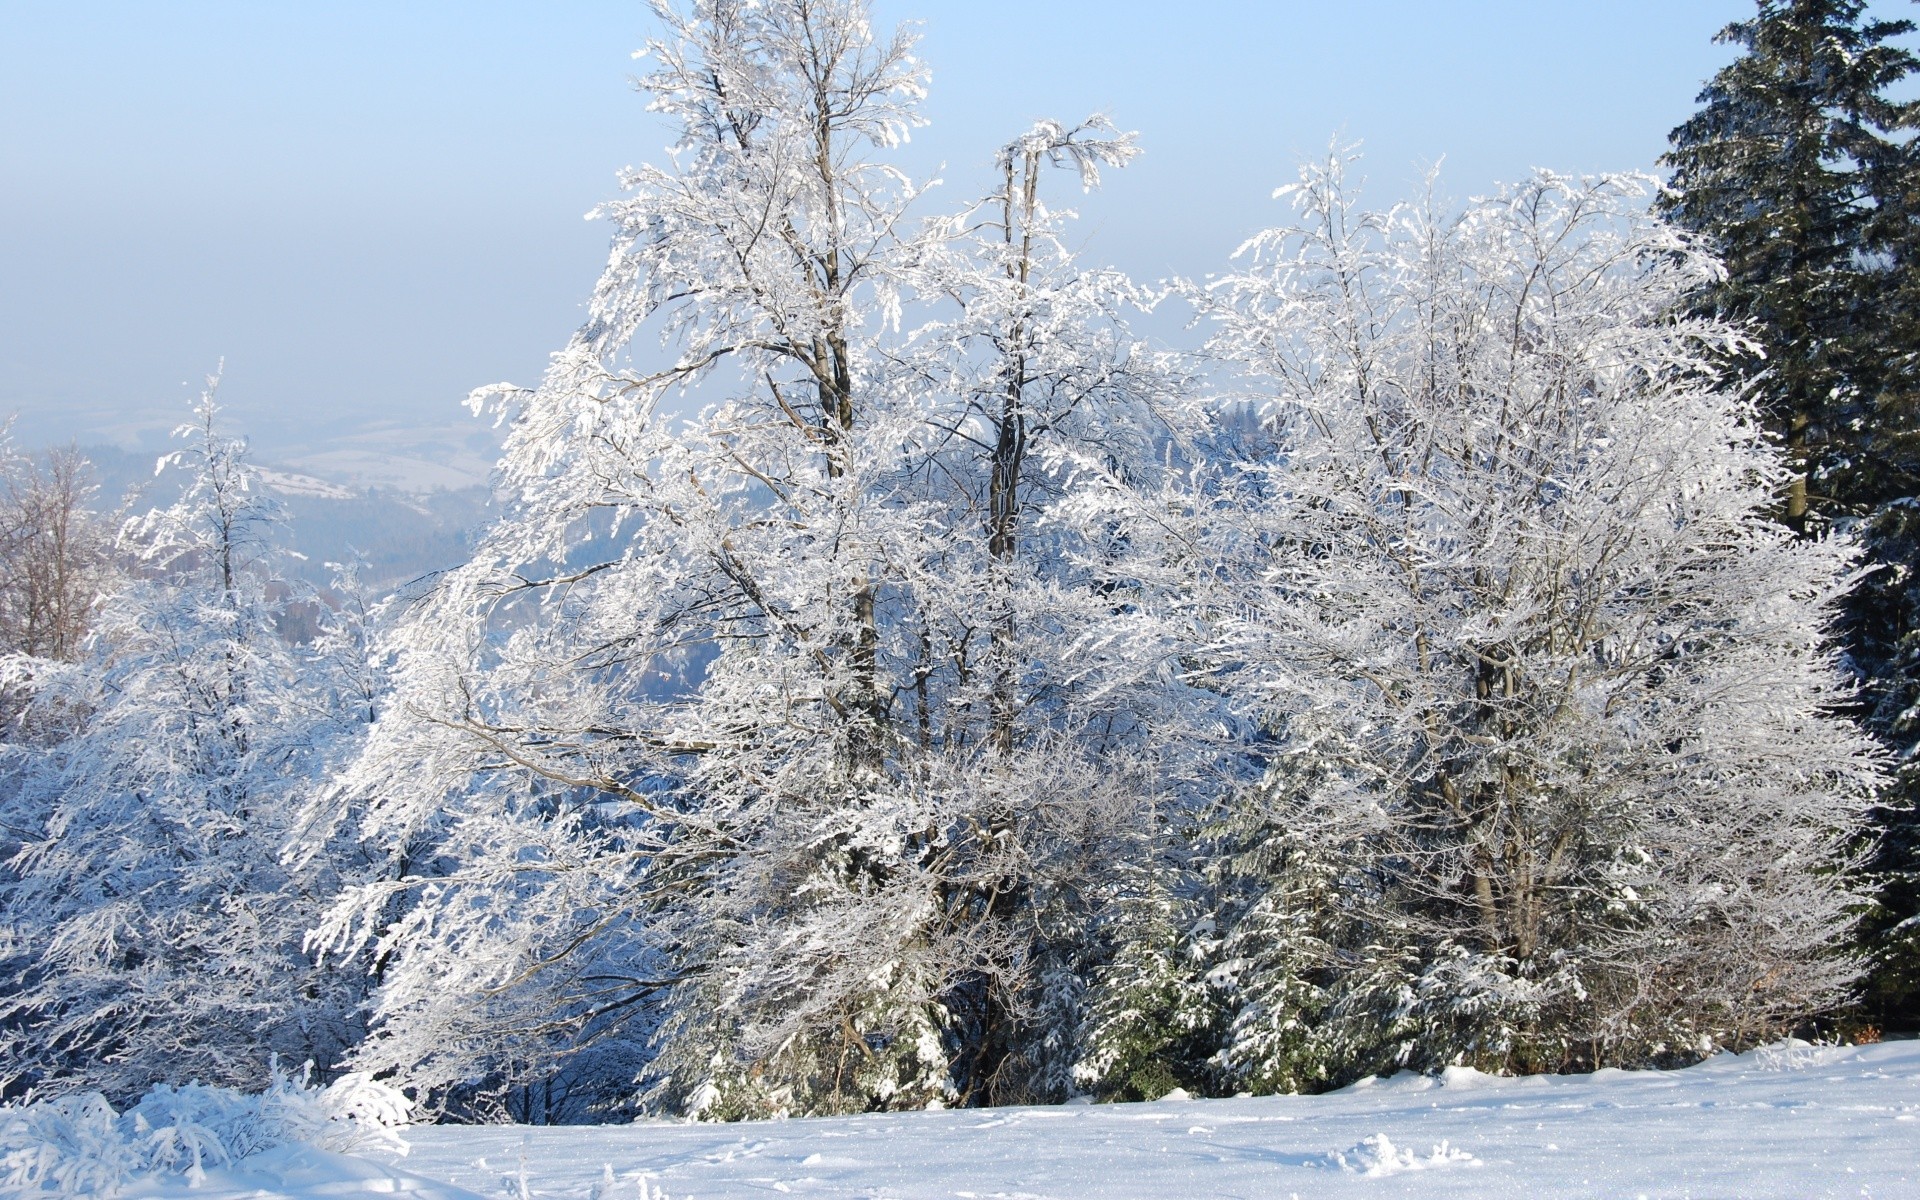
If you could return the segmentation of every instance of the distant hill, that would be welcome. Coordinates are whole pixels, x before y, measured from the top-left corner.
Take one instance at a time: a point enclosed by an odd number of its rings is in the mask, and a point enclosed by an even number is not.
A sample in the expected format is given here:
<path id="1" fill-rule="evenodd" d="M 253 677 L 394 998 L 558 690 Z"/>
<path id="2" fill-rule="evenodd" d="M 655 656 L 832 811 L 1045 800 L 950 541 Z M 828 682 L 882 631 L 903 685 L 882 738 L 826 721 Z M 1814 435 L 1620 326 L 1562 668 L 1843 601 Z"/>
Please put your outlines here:
<path id="1" fill-rule="evenodd" d="M 464 561 L 475 531 L 487 520 L 488 491 L 484 472 L 468 460 L 449 465 L 443 477 L 461 486 L 409 488 L 360 482 L 354 475 L 314 469 L 312 458 L 290 465 L 260 462 L 260 478 L 284 507 L 289 521 L 287 542 L 297 556 L 292 572 L 322 586 L 331 574 L 325 565 L 357 552 L 367 563 L 362 580 L 376 591 L 385 591 Z M 79 451 L 93 462 L 100 491 L 98 506 L 107 512 L 123 508 L 131 515 L 173 501 L 181 484 L 177 471 L 155 472 L 158 455 L 109 446 L 82 446 Z M 377 454 L 363 453 L 363 465 L 381 466 Z M 477 461 L 478 454 L 470 449 L 463 458 Z"/>

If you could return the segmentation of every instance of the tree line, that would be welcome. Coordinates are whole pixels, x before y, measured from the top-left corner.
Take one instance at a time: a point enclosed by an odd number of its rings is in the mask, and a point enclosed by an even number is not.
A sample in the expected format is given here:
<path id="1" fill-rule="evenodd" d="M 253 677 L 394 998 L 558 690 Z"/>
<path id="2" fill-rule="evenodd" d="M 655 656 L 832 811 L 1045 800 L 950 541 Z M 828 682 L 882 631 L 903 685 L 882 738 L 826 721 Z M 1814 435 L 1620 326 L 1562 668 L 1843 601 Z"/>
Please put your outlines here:
<path id="1" fill-rule="evenodd" d="M 208 393 L 173 465 L 192 481 L 178 502 L 101 533 L 68 459 L 18 469 L 0 523 L 49 528 L 32 498 L 50 491 L 88 536 L 0 541 L 0 627 L 8 639 L 0 1078 L 12 1092 L 99 1089 L 123 1098 L 164 1079 L 257 1085 L 273 1058 L 378 1072 L 459 1119 L 582 1120 L 641 1110 L 714 1118 L 1328 1087 L 1399 1068 L 1563 1071 L 1683 1061 L 1841 1016 L 1857 1029 L 1912 1019 L 1915 910 L 1906 447 L 1912 341 L 1906 209 L 1915 108 L 1884 99 L 1916 63 L 1851 0 L 1768 1 L 1724 36 L 1744 48 L 1674 137 L 1671 186 L 1644 176 L 1535 176 L 1470 203 L 1361 207 L 1338 147 L 1285 190 L 1289 221 L 1246 242 L 1219 278 L 1149 287 L 1075 257 L 1062 187 L 1094 188 L 1138 151 L 1108 119 L 1039 123 L 1001 148 L 976 200 L 944 213 L 889 156 L 918 123 L 927 80 L 909 34 L 876 32 L 861 0 L 704 0 L 660 15 L 641 87 L 678 130 L 669 158 L 631 172 L 587 319 L 534 388 L 482 388 L 472 403 L 508 423 L 493 520 L 465 562 L 375 606 L 344 575 L 311 637 L 292 637 L 274 513 Z M 1136 336 L 1131 321 L 1167 304 L 1190 310 L 1206 344 L 1182 354 Z"/>

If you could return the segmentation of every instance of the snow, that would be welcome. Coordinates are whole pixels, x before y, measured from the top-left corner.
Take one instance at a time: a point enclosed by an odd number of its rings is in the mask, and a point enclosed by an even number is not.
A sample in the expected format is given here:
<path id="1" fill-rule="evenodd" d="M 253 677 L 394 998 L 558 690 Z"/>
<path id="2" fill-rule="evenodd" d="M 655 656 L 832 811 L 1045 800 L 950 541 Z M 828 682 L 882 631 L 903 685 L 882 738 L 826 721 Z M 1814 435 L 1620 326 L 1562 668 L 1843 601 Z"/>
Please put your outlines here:
<path id="1" fill-rule="evenodd" d="M 147 1180 L 123 1192 L 119 1196 L 213 1200 L 266 1200 L 271 1197 L 315 1198 L 405 1194 L 412 1200 L 475 1200 L 475 1193 L 369 1159 L 302 1146 L 281 1146 L 256 1154 L 231 1167 L 207 1172 L 205 1181 L 196 1186 L 183 1175 Z"/>
<path id="2" fill-rule="evenodd" d="M 722 1200 L 770 1196 L 1096 1200 L 1149 1197 L 1638 1197 L 1920 1196 L 1920 1041 L 1856 1048 L 1781 1047 L 1719 1057 L 1686 1070 L 1502 1079 L 1467 1070 L 1368 1081 L 1332 1095 L 954 1111 L 727 1125 L 649 1123 L 611 1128 L 437 1127 L 411 1130 L 407 1171 L 481 1194 L 518 1196 L 523 1166 L 527 1195 L 585 1200 L 638 1200 L 641 1181 L 677 1200 Z"/>
<path id="3" fill-rule="evenodd" d="M 307 496 L 327 499 L 346 500 L 358 498 L 359 494 L 351 489 L 307 474 L 256 467 L 255 474 L 261 483 L 283 494 L 293 496 Z"/>
<path id="4" fill-rule="evenodd" d="M 1920 1195 L 1920 1041 L 1862 1047 L 1818 1047 L 1789 1043 L 1680 1070 L 1502 1078 L 1469 1070 L 1368 1080 L 1331 1095 L 948 1111 L 734 1124 L 647 1122 L 623 1126 L 438 1126 L 407 1130 L 408 1151 L 362 1149 L 359 1156 L 284 1144 L 228 1165 L 210 1166 L 196 1185 L 186 1172 L 147 1176 L 118 1195 L 171 1200 L 339 1200 L 404 1193 L 413 1200 L 737 1200 L 781 1195 L 878 1200 L 1136 1200 L 1141 1197 L 1473 1197 L 1477 1200 L 1570 1197 L 1896 1197 Z M 9 1200 L 50 1195 L 31 1187 L 0 1187 Z"/>

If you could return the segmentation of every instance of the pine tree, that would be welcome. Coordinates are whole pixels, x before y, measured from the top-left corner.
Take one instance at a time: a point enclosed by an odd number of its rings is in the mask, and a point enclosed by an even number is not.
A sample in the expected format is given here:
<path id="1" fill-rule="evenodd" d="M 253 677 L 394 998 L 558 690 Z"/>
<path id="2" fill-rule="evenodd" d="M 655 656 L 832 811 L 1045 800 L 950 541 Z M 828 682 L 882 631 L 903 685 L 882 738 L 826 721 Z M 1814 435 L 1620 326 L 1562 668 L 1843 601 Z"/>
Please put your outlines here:
<path id="1" fill-rule="evenodd" d="M 1862 683 L 1861 708 L 1871 729 L 1899 753 L 1903 765 L 1878 821 L 1881 846 L 1872 868 L 1883 886 L 1877 908 L 1863 927 L 1864 942 L 1880 963 L 1869 985 L 1865 1019 L 1909 1025 L 1920 1019 L 1920 941 L 1899 932 L 1905 919 L 1920 914 L 1920 839 L 1912 809 L 1920 794 L 1914 709 L 1920 698 L 1920 613 L 1911 576 L 1920 551 L 1910 511 L 1920 475 L 1920 175 L 1914 131 L 1920 128 L 1920 103 L 1889 96 L 1920 64 L 1897 40 L 1913 32 L 1912 21 L 1870 19 L 1861 0 L 1763 0 L 1754 18 L 1729 25 L 1719 36 L 1743 52 L 1700 93 L 1701 110 L 1672 133 L 1671 186 L 1659 203 L 1671 220 L 1703 236 L 1725 262 L 1727 274 L 1700 297 L 1707 309 L 1748 324 L 1754 345 L 1720 364 L 1754 391 L 1771 431 L 1787 448 L 1796 468 L 1782 511 L 1787 523 L 1858 523 L 1874 571 L 1847 601 L 1840 633 Z"/>
<path id="2" fill-rule="evenodd" d="M 1119 873 L 1129 886 L 1123 898 L 1110 907 L 1117 945 L 1111 959 L 1091 974 L 1092 993 L 1079 1043 L 1081 1056 L 1074 1066 L 1075 1084 L 1103 1100 L 1156 1100 L 1177 1088 L 1192 1092 L 1214 1091 L 1210 1058 L 1219 1039 L 1221 1008 L 1208 973 L 1212 949 L 1211 928 L 1191 895 L 1181 895 L 1169 882 L 1178 873 L 1150 854 Z"/>
<path id="3" fill-rule="evenodd" d="M 1848 599 L 1842 633 L 1862 687 L 1860 702 L 1866 725 L 1895 755 L 1896 771 L 1875 815 L 1876 852 L 1867 865 L 1877 890 L 1860 930 L 1860 943 L 1872 957 L 1873 969 L 1864 983 L 1857 1021 L 1868 1028 L 1920 1029 L 1920 497 L 1908 496 L 1880 502 L 1860 523 L 1862 538 L 1874 568 Z"/>
<path id="4" fill-rule="evenodd" d="M 1313 786 L 1314 765 L 1296 767 L 1284 752 L 1273 757 L 1262 784 L 1236 795 L 1208 836 L 1215 920 L 1224 931 L 1210 978 L 1226 1016 L 1214 1063 L 1227 1091 L 1308 1092 L 1381 1067 L 1379 1047 L 1397 1045 L 1406 1031 L 1381 1021 L 1376 1006 L 1363 1003 L 1336 1011 L 1337 999 L 1378 991 L 1379 946 L 1392 940 L 1371 935 L 1358 914 L 1380 910 L 1378 890 L 1362 845 L 1331 843 L 1307 829 L 1276 821 L 1267 796 L 1303 791 Z"/>
<path id="5" fill-rule="evenodd" d="M 1674 131 L 1665 161 L 1673 175 L 1659 205 L 1673 223 L 1704 236 L 1726 264 L 1726 276 L 1704 292 L 1704 301 L 1717 315 L 1750 324 L 1756 340 L 1729 364 L 1737 376 L 1749 379 L 1762 411 L 1797 467 L 1783 515 L 1797 529 L 1813 511 L 1833 515 L 1913 478 L 1909 465 L 1888 457 L 1880 435 L 1907 417 L 1915 387 L 1888 341 L 1889 309 L 1909 262 L 1905 230 L 1907 141 L 1920 123 L 1920 102 L 1895 102 L 1886 93 L 1920 66 L 1912 54 L 1888 41 L 1912 31 L 1912 22 L 1865 20 L 1863 0 L 1763 0 L 1754 19 L 1729 25 L 1718 37 L 1745 50 L 1700 93 L 1701 110 Z M 1891 322 L 1911 334 L 1912 317 Z"/>
<path id="6" fill-rule="evenodd" d="M 13 657 L 8 672 L 30 692 L 32 705 L 77 715 L 66 737 L 8 747 L 16 784 L 5 801 L 5 824 L 24 833 L 1 899 L 10 974 L 1 1004 L 0 1079 L 50 1092 L 92 1087 L 122 1098 L 176 1079 L 253 1088 L 267 1078 L 271 1056 L 332 1070 L 359 1035 L 355 976 L 321 970 L 304 954 L 303 938 L 339 885 L 354 881 L 354 862 L 317 856 L 294 868 L 283 857 L 304 806 L 341 747 L 365 723 L 308 683 L 319 674 L 275 629 L 289 586 L 275 569 L 277 513 L 246 463 L 243 444 L 219 434 L 211 384 L 185 434 L 192 443 L 166 460 L 190 478 L 179 502 L 128 522 L 120 550 L 138 565 L 123 588 L 103 601 L 77 662 Z"/>

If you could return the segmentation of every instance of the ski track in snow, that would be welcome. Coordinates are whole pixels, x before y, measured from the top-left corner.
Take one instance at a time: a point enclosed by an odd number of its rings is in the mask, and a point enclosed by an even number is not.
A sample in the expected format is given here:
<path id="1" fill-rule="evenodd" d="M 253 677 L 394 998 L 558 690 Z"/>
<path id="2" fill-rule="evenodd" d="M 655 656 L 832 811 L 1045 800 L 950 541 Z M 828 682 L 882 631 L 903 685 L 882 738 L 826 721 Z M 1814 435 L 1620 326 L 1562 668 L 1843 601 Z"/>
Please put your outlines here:
<path id="1" fill-rule="evenodd" d="M 933 1112 L 727 1125 L 654 1123 L 591 1127 L 434 1127 L 409 1130 L 412 1153 L 377 1170 L 366 1160 L 330 1179 L 317 1152 L 293 1152 L 294 1170 L 279 1187 L 251 1160 L 192 1189 L 143 1189 L 144 1194 L 226 1200 L 275 1194 L 307 1197 L 406 1192 L 425 1200 L 471 1200 L 469 1195 L 530 1200 L 634 1200 L 663 1191 L 670 1200 L 731 1200 L 779 1196 L 909 1200 L 1111 1200 L 1154 1197 L 1327 1198 L 1354 1197 L 1676 1197 L 1703 1198 L 1920 1197 L 1920 1041 L 1857 1048 L 1769 1048 L 1672 1072 L 1603 1071 L 1591 1076 L 1497 1078 L 1455 1068 L 1439 1078 L 1403 1075 L 1324 1095 Z"/>

